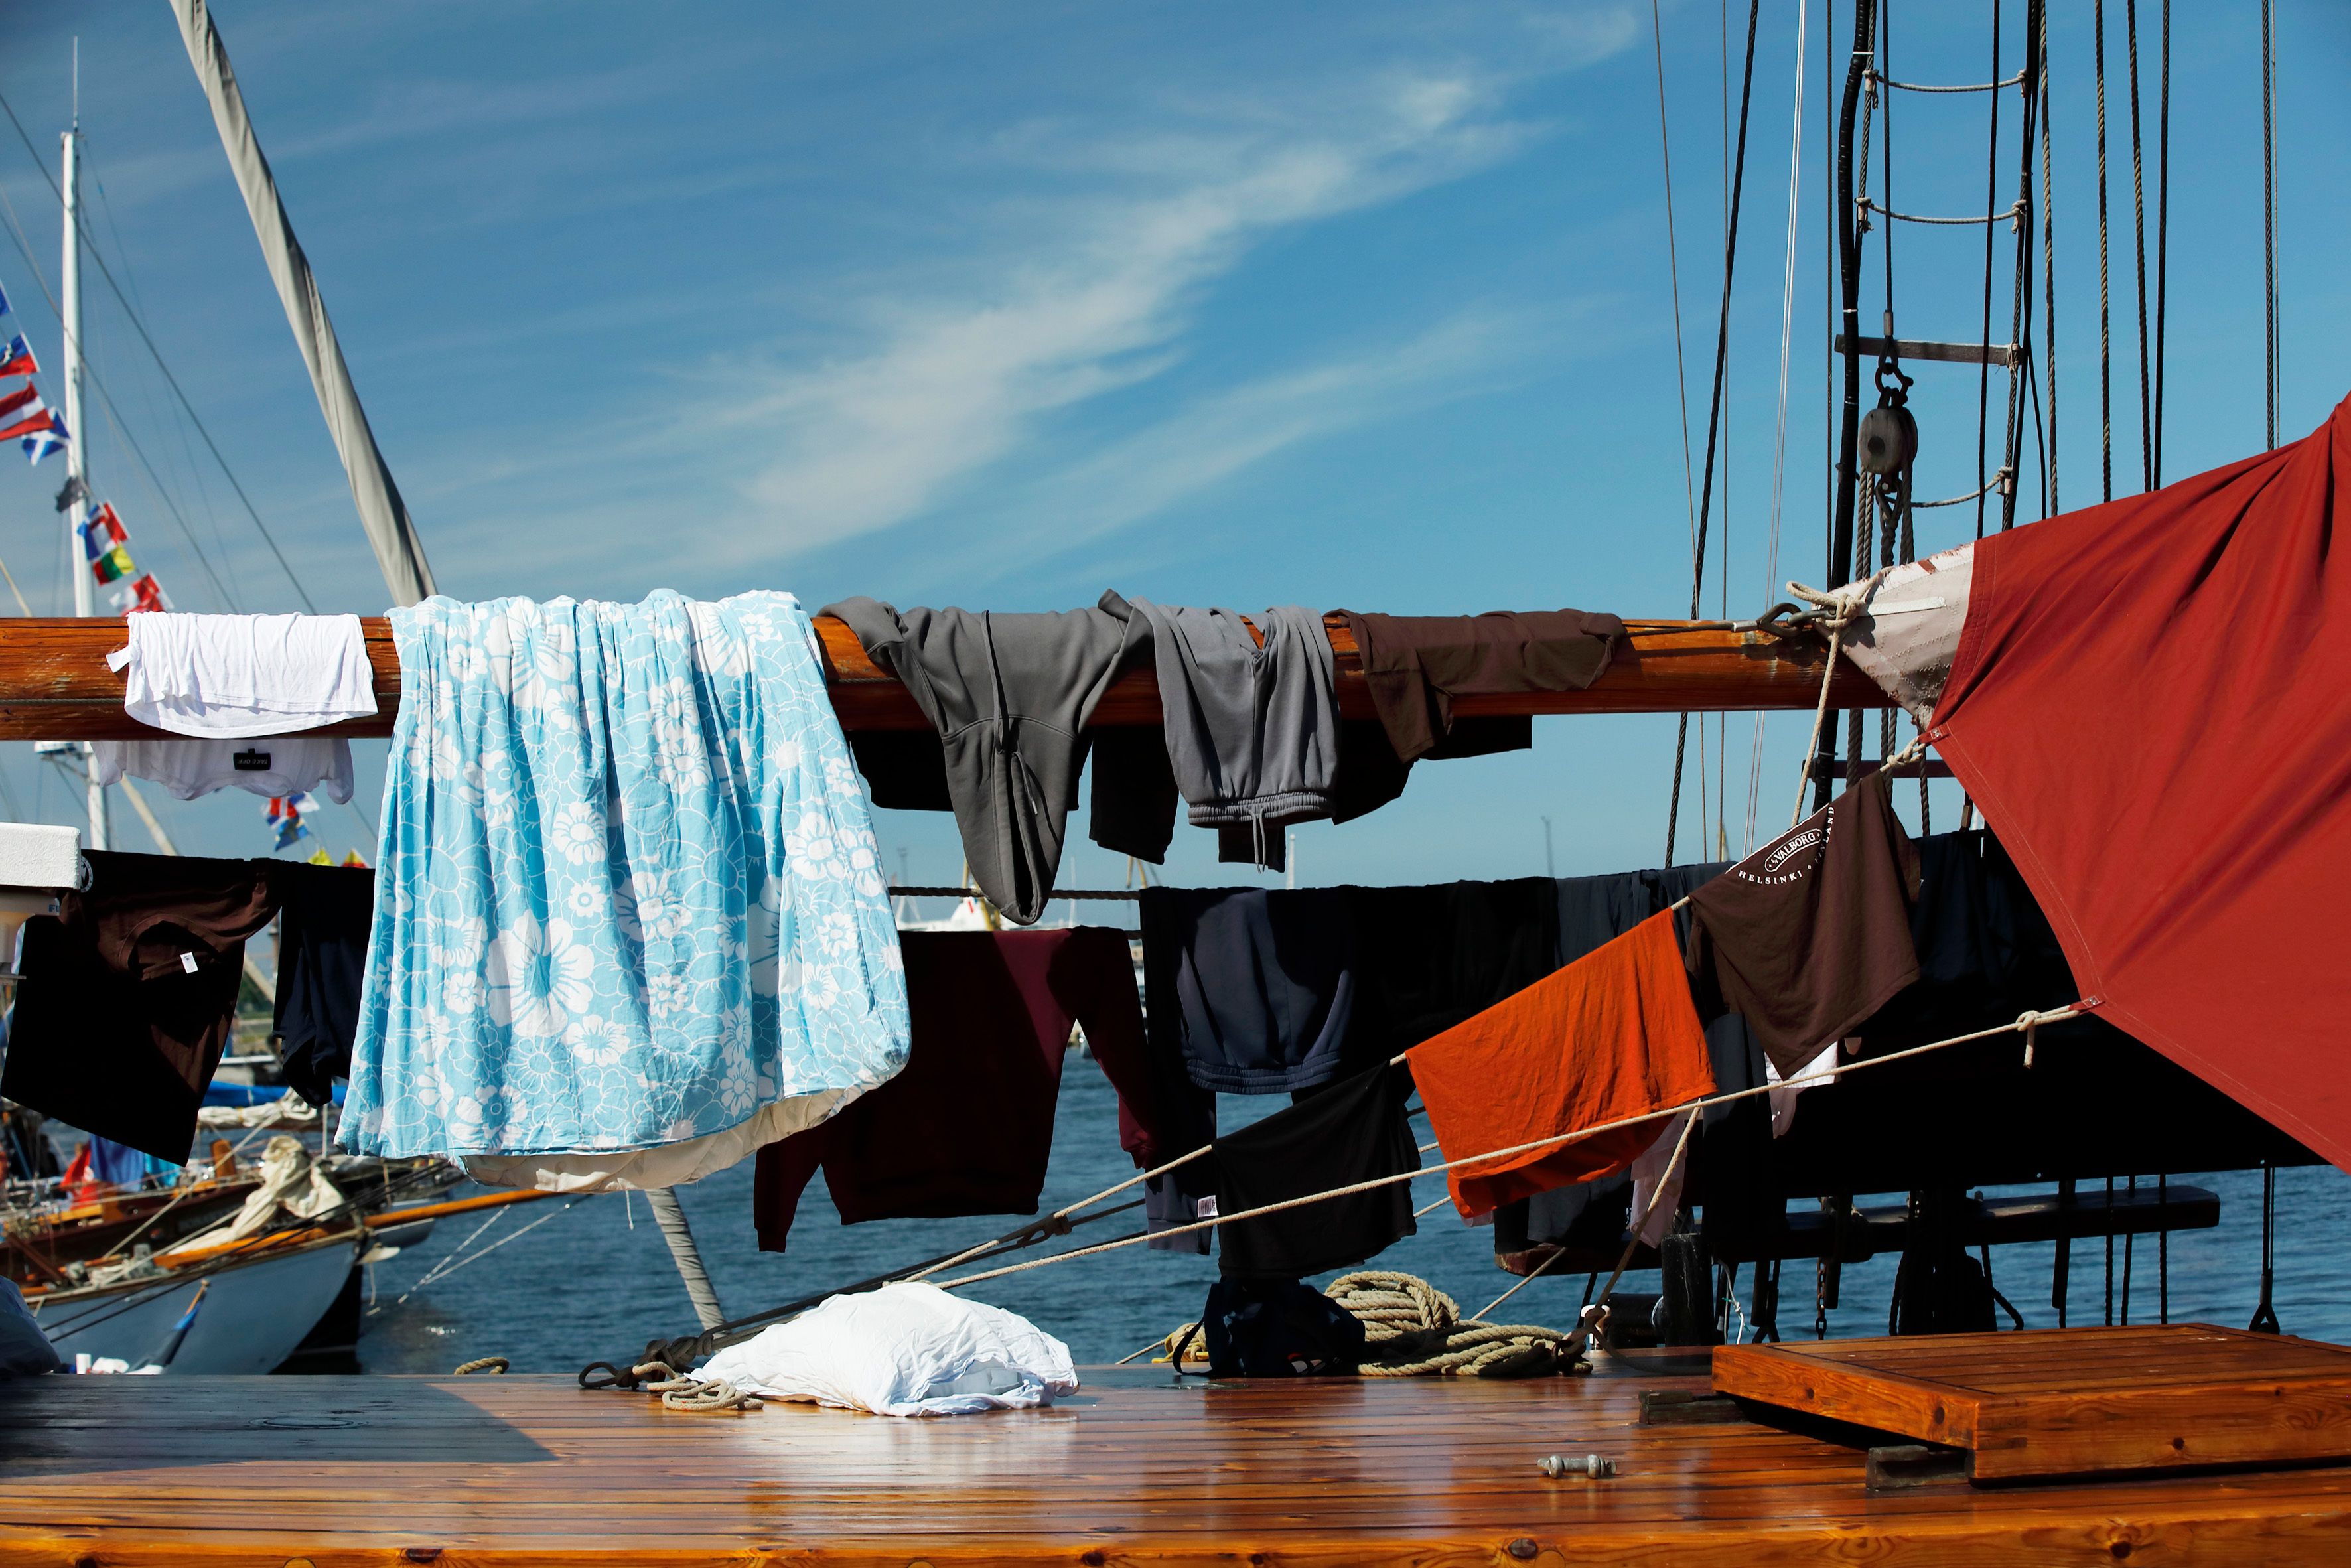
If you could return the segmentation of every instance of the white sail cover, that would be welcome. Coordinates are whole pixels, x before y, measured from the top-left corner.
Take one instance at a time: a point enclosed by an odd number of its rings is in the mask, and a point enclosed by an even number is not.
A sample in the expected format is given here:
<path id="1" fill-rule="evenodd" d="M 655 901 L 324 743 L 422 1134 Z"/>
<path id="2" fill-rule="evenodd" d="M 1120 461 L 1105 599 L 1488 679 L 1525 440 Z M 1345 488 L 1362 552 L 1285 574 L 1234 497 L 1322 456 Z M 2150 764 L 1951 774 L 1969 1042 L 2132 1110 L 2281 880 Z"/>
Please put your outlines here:
<path id="1" fill-rule="evenodd" d="M 372 435 L 319 292 L 249 120 L 224 43 L 211 19 L 205 0 L 170 0 L 195 72 L 205 91 L 226 156 L 248 208 L 271 277 L 275 283 L 351 488 L 360 517 L 395 604 L 413 605 L 435 592 L 434 578 L 409 514 Z"/>
<path id="2" fill-rule="evenodd" d="M 1933 712 L 1950 674 L 1969 607 L 1976 546 L 1971 542 L 1920 560 L 1895 565 L 1864 580 L 1832 591 L 1850 618 L 1842 640 L 1843 652 L 1924 728 L 1931 723 Z"/>

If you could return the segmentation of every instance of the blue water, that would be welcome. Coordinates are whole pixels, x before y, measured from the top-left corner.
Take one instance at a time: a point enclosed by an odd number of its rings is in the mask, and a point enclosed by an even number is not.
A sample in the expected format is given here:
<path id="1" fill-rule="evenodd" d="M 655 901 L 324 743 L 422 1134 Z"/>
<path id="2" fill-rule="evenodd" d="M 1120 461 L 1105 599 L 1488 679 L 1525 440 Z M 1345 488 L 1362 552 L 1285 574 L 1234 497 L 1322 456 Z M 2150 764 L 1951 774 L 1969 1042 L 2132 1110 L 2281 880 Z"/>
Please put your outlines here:
<path id="1" fill-rule="evenodd" d="M 486 1220 L 444 1221 L 428 1239 L 369 1270 L 372 1302 L 359 1355 L 367 1373 L 443 1373 L 475 1355 L 507 1355 L 517 1372 L 573 1372 L 592 1359 L 623 1360 L 653 1339 L 694 1332 L 697 1325 L 663 1240 L 641 1197 L 607 1196 L 511 1206 Z M 978 1241 L 1015 1227 L 1010 1217 L 841 1225 L 819 1179 L 803 1200 L 788 1254 L 760 1253 L 752 1228 L 749 1163 L 678 1191 L 726 1312 L 742 1315 Z M 1023 1314 L 1068 1343 L 1081 1364 L 1115 1361 L 1196 1316 L 1215 1273 L 1214 1259 L 1164 1254 L 1138 1246 L 985 1282 L 970 1294 Z M 2275 1310 L 2287 1333 L 2351 1342 L 2351 1182 L 2331 1166 L 2281 1171 Z M 2172 1177 L 2219 1192 L 2221 1227 L 2175 1234 L 2169 1247 L 2169 1316 L 2244 1327 L 2258 1301 L 2261 1175 L 2244 1172 Z M 1068 1063 L 1044 1207 L 1048 1212 L 1134 1174 L 1116 1140 L 1115 1096 L 1092 1063 L 1073 1054 Z M 1375 1263 L 1425 1276 L 1474 1313 L 1514 1282 L 1491 1263 L 1491 1230 L 1467 1227 L 1445 1205 Z M 2044 1242 L 1993 1249 L 1994 1282 L 2033 1328 L 2056 1325 L 2050 1301 L 2054 1247 Z M 1844 1269 L 1840 1308 L 1827 1318 L 1831 1335 L 1883 1334 L 1897 1258 L 1888 1255 Z M 1496 1314 L 1501 1322 L 1572 1323 L 1586 1283 L 1583 1276 L 1537 1279 Z M 2106 1279 L 2104 1241 L 2073 1245 L 2070 1322 L 2101 1322 Z M 1814 1312 L 1812 1266 L 1792 1262 L 1782 1271 L 1781 1327 L 1790 1338 L 1811 1335 Z M 2154 1322 L 2158 1310 L 2155 1240 L 2142 1238 L 2134 1255 L 2130 1320 Z M 1140 1229 L 1139 1211 L 1129 1211 L 1050 1245 L 1056 1249 Z M 1285 1096 L 1223 1102 L 1227 1129 L 1281 1107 Z M 1416 1208 L 1442 1197 L 1441 1176 L 1415 1182 Z M 1625 1291 L 1656 1290 L 1655 1273 L 1627 1276 Z"/>

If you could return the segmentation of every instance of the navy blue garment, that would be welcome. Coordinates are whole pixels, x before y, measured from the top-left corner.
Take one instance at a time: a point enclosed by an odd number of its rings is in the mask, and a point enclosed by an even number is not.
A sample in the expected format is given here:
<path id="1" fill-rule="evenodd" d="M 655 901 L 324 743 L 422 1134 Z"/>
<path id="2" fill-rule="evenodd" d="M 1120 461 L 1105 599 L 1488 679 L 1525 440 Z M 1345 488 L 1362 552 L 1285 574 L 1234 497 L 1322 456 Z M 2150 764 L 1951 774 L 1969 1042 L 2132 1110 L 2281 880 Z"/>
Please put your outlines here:
<path id="1" fill-rule="evenodd" d="M 1339 1071 L 1354 996 L 1352 916 L 1338 890 L 1185 889 L 1152 887 L 1140 899 L 1147 1000 L 1146 1037 L 1164 1144 L 1173 1153 L 1198 1147 L 1216 1138 L 1216 1092 L 1277 1092 L 1311 1089 L 1331 1081 Z M 1200 1161 L 1145 1182 L 1147 1227 L 1155 1232 L 1193 1222 L 1216 1189 L 1207 1161 Z M 1210 1233 L 1204 1230 L 1152 1241 L 1155 1249 L 1206 1254 Z"/>
<path id="2" fill-rule="evenodd" d="M 121 1188 L 139 1187 L 148 1172 L 150 1156 L 140 1150 L 104 1137 L 94 1137 L 90 1142 L 89 1173 L 97 1180 Z"/>
<path id="3" fill-rule="evenodd" d="M 1155 1054 L 1178 1054 L 1191 1083 L 1203 1090 L 1243 1093 L 1280 1092 L 1313 1087 L 1336 1076 L 1355 1007 L 1355 925 L 1348 890 L 1153 889 L 1144 890 L 1140 902 L 1150 1029 Z"/>
<path id="4" fill-rule="evenodd" d="M 287 863 L 272 866 L 273 886 L 281 897 L 275 1029 L 281 1038 L 281 1075 L 286 1084 L 310 1104 L 323 1106 L 331 1099 L 333 1079 L 350 1077 L 375 898 L 375 873 L 369 868 Z"/>
<path id="5" fill-rule="evenodd" d="M 1215 1135 L 1214 1092 L 1307 1092 L 1380 1063 L 1541 979 L 1557 967 L 1557 895 L 1550 878 L 1401 887 L 1280 890 L 1150 888 L 1141 895 L 1141 917 L 1154 1086 L 1168 1148 L 1196 1147 Z M 1146 1184 L 1147 1213 L 1154 1230 L 1191 1221 L 1214 1188 L 1197 1164 Z M 1170 1249 L 1206 1251 L 1204 1232 L 1154 1244 Z"/>

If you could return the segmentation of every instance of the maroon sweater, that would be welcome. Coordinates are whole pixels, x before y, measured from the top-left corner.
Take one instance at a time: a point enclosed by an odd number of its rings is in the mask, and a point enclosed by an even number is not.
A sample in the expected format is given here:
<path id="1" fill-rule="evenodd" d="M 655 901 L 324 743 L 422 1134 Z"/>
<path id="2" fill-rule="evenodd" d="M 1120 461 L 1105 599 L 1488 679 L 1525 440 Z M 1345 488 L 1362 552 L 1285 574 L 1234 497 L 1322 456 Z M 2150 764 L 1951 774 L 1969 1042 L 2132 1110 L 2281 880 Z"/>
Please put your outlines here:
<path id="1" fill-rule="evenodd" d="M 1063 1056 L 1076 1022 L 1121 1098 L 1121 1143 L 1141 1166 L 1157 1156 L 1140 1008 L 1126 938 L 1113 929 L 1083 927 L 1050 931 L 914 932 L 901 936 L 912 1022 L 911 1057 L 902 1072 L 823 1124 L 761 1149 L 755 1180 L 755 1220 L 763 1250 L 782 1251 L 802 1190 L 820 1165 L 844 1224 L 885 1218 L 1034 1213 L 1048 1166 Z"/>

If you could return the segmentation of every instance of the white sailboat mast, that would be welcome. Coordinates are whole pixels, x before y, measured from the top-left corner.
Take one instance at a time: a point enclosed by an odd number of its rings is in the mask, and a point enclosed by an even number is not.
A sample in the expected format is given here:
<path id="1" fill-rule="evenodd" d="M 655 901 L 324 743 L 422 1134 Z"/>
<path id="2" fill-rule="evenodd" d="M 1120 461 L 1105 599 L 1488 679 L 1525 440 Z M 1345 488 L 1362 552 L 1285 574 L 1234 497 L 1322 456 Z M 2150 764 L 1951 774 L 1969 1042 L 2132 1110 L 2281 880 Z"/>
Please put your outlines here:
<path id="1" fill-rule="evenodd" d="M 75 49 L 73 120 L 63 138 L 61 190 L 63 205 L 61 282 L 62 346 L 68 476 L 67 547 L 77 617 L 95 614 L 94 580 L 81 537 L 89 508 L 86 460 L 87 433 L 82 406 L 81 307 L 78 220 L 78 76 L 77 39 Z M 96 780 L 95 766 L 85 746 L 89 821 L 88 847 L 103 850 L 110 847 L 106 791 Z"/>

